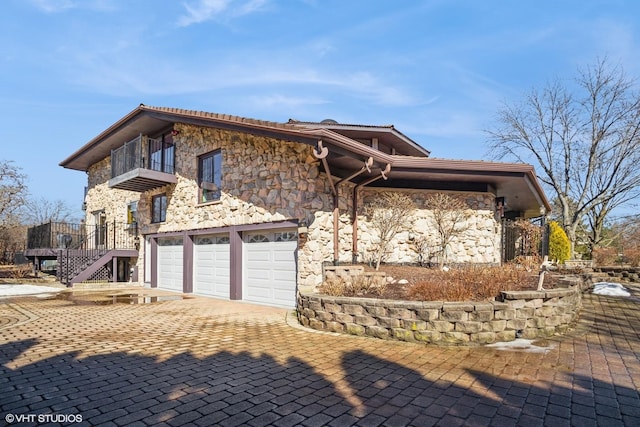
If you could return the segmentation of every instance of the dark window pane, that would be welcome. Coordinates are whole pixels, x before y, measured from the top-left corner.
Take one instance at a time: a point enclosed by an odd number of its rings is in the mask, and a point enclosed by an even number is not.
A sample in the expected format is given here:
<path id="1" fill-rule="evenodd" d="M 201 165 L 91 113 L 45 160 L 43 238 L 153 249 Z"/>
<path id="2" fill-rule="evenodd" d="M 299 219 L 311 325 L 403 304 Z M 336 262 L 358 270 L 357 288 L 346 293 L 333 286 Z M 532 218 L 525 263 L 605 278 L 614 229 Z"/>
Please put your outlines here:
<path id="1" fill-rule="evenodd" d="M 221 151 L 218 151 L 201 156 L 199 160 L 199 182 L 201 189 L 201 203 L 211 201 L 219 200 L 221 196 L 222 170 L 222 156 Z"/>
<path id="2" fill-rule="evenodd" d="M 149 169 L 173 174 L 175 169 L 174 167 L 175 163 L 175 145 L 170 135 L 166 135 L 158 139 L 149 139 L 149 162 L 148 167 Z"/>
<path id="3" fill-rule="evenodd" d="M 175 147 L 172 141 L 171 143 L 165 143 L 164 152 L 164 164 L 162 170 L 163 172 L 173 174 L 174 172 Z"/>
<path id="4" fill-rule="evenodd" d="M 155 223 L 160 222 L 164 222 L 166 219 L 167 199 L 166 195 L 160 195 L 152 197 L 152 222 Z"/>

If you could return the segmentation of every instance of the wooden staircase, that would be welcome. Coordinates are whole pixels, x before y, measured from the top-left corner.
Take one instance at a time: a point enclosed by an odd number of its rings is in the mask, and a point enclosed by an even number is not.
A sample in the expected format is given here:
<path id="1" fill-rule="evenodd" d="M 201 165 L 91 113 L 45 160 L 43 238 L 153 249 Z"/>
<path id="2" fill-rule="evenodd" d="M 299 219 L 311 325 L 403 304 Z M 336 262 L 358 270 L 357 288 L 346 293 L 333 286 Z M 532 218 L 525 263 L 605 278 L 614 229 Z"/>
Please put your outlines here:
<path id="1" fill-rule="evenodd" d="M 57 260 L 57 277 L 59 281 L 70 286 L 79 283 L 90 281 L 118 281 L 118 260 L 122 258 L 127 259 L 138 257 L 139 241 L 137 226 L 131 224 L 105 223 L 99 227 L 82 224 L 52 223 L 53 222 L 30 228 L 28 232 L 27 249 L 24 254 L 38 264 L 41 260 L 52 259 Z M 128 277 L 128 271 L 124 274 Z"/>

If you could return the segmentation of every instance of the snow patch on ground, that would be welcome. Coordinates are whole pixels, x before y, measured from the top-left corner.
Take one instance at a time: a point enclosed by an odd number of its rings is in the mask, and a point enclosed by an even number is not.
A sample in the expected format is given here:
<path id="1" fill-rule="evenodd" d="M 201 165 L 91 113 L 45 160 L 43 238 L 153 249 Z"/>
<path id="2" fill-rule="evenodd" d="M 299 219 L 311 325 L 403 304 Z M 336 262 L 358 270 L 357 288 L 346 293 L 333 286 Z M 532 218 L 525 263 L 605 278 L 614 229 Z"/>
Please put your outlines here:
<path id="1" fill-rule="evenodd" d="M 50 297 L 52 293 L 58 293 L 64 289 L 59 288 L 44 286 L 31 285 L 23 284 L 0 284 L 0 298 L 4 298 L 14 296 L 32 295 L 35 296 L 44 297 L 43 294 Z"/>
<path id="2" fill-rule="evenodd" d="M 507 342 L 502 342 L 491 344 L 486 345 L 486 347 L 494 348 L 498 350 L 509 350 L 511 351 L 518 350 L 531 353 L 546 353 L 551 350 L 554 346 L 544 347 L 540 347 L 533 344 L 533 340 L 523 339 L 520 338 L 513 341 Z"/>
<path id="3" fill-rule="evenodd" d="M 593 294 L 612 296 L 622 296 L 627 297 L 631 295 L 622 285 L 618 283 L 604 282 L 599 282 L 594 284 Z"/>

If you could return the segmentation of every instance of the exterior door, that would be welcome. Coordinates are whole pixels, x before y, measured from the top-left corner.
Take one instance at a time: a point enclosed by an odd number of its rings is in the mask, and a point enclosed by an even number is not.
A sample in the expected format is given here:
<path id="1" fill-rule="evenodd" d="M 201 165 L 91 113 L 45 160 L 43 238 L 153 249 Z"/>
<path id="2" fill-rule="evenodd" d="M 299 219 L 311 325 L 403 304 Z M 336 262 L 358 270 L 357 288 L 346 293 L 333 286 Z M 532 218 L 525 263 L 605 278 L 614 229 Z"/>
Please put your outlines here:
<path id="1" fill-rule="evenodd" d="M 99 211 L 94 213 L 95 227 L 95 248 L 101 248 L 105 246 L 106 240 L 106 234 L 107 230 L 106 221 L 106 215 L 104 211 Z"/>

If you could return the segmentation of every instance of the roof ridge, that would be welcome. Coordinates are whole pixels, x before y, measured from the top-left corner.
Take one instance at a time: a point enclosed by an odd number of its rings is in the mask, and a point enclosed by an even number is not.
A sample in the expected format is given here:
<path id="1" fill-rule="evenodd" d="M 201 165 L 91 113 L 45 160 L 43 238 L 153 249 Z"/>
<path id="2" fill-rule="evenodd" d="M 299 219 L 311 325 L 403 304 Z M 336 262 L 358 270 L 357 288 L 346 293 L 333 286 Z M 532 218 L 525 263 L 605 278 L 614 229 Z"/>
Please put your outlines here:
<path id="1" fill-rule="evenodd" d="M 355 127 L 376 128 L 384 128 L 395 129 L 395 126 L 392 124 L 380 125 L 368 124 L 346 123 L 337 122 L 335 123 L 308 121 L 301 121 L 296 119 L 290 118 L 287 123 L 289 124 L 308 125 L 318 125 L 322 127 L 343 126 Z"/>
<path id="2" fill-rule="evenodd" d="M 173 107 L 163 107 L 140 104 L 139 108 L 143 110 L 160 112 L 197 117 L 219 120 L 228 121 L 251 124 L 260 126 L 273 127 L 287 129 L 300 129 L 300 127 L 292 123 L 286 123 L 271 121 L 256 119 L 242 116 L 203 111 L 203 110 L 186 109 Z"/>

